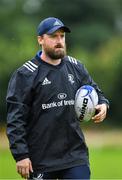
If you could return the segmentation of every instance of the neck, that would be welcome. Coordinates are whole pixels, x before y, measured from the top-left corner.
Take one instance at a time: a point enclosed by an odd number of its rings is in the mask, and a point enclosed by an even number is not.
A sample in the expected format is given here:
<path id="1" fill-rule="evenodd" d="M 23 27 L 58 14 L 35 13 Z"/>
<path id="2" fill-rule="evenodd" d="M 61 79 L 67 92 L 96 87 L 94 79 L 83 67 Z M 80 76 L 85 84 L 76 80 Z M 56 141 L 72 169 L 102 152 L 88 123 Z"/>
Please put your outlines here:
<path id="1" fill-rule="evenodd" d="M 53 65 L 57 65 L 60 64 L 61 60 L 62 59 L 52 59 L 49 57 L 45 55 L 47 54 L 42 53 L 41 55 L 41 59 L 46 62 Z"/>

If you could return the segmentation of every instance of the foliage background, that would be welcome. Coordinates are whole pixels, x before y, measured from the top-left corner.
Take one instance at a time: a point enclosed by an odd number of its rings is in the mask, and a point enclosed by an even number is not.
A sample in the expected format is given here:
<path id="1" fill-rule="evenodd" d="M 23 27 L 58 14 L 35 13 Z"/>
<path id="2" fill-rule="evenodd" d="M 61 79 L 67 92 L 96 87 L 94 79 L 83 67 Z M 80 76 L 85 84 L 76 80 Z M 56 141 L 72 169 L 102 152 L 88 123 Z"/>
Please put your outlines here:
<path id="1" fill-rule="evenodd" d="M 0 102 L 0 120 L 5 122 L 6 116 L 5 99 L 8 82 L 13 71 L 21 65 L 27 60 L 31 58 L 35 55 L 39 48 L 37 42 L 36 35 L 37 37 L 36 30 L 38 25 L 41 20 L 47 17 L 52 16 L 60 18 L 63 21 L 72 29 L 72 33 L 69 35 L 67 35 L 67 44 L 68 54 L 77 58 L 83 62 L 96 82 L 98 83 L 100 87 L 105 93 L 105 95 L 110 99 L 109 124 L 113 123 L 116 125 L 122 124 L 121 117 L 121 103 L 120 99 L 122 98 L 121 90 L 122 90 L 121 76 L 122 60 L 122 53 L 121 49 L 122 45 L 122 0 L 52 0 L 2 0 L 0 2 L 0 49 Z"/>

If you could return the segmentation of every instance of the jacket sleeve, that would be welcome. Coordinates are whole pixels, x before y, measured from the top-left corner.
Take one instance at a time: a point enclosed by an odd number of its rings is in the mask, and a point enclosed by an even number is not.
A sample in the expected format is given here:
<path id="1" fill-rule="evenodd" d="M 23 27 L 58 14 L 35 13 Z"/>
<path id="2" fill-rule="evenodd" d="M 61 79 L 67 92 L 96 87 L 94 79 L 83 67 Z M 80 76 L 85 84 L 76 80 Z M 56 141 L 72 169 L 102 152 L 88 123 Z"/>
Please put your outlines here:
<path id="1" fill-rule="evenodd" d="M 104 96 L 104 94 L 98 86 L 97 83 L 94 82 L 94 81 L 88 72 L 84 65 L 79 63 L 79 65 L 78 65 L 80 69 L 79 70 L 81 74 L 82 79 L 82 83 L 85 85 L 86 84 L 88 84 L 92 86 L 96 89 L 98 96 L 99 99 L 98 104 L 102 104 L 103 103 L 107 104 L 108 109 L 109 107 L 109 103 L 108 99 Z"/>
<path id="2" fill-rule="evenodd" d="M 16 71 L 13 75 L 9 82 L 6 100 L 7 104 L 7 134 L 9 141 L 11 151 L 14 158 L 17 161 L 28 157 L 28 147 L 26 139 L 26 134 L 27 136 L 26 130 L 27 120 L 30 108 L 31 96 L 31 85 L 30 78 L 28 75 L 24 74 L 20 71 Z"/>

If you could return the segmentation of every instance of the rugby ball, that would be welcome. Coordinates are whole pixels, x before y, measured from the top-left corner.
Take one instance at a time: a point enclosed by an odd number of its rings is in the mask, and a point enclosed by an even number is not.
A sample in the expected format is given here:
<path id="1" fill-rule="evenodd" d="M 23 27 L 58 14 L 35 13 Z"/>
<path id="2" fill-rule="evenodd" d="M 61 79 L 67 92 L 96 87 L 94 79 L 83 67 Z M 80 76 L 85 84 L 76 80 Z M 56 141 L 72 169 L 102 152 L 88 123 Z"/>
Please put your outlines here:
<path id="1" fill-rule="evenodd" d="M 96 90 L 92 86 L 88 85 L 85 85 L 81 87 L 77 90 L 75 97 L 75 111 L 77 116 L 80 121 L 88 121 L 94 116 L 95 112 L 95 107 L 98 103 L 98 96 Z"/>

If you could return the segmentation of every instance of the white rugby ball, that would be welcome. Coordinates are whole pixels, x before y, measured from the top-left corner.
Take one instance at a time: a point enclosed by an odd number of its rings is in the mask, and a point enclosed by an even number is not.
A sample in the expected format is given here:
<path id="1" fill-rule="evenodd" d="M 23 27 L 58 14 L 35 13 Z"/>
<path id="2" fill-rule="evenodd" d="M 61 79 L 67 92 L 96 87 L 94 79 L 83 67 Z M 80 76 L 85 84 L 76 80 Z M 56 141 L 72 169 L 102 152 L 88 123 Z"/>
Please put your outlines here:
<path id="1" fill-rule="evenodd" d="M 92 86 L 88 85 L 85 85 L 83 86 L 77 90 L 75 98 L 75 111 L 77 116 L 80 121 L 88 121 L 94 116 L 95 112 L 95 107 L 98 103 L 98 96 L 96 90 Z"/>

